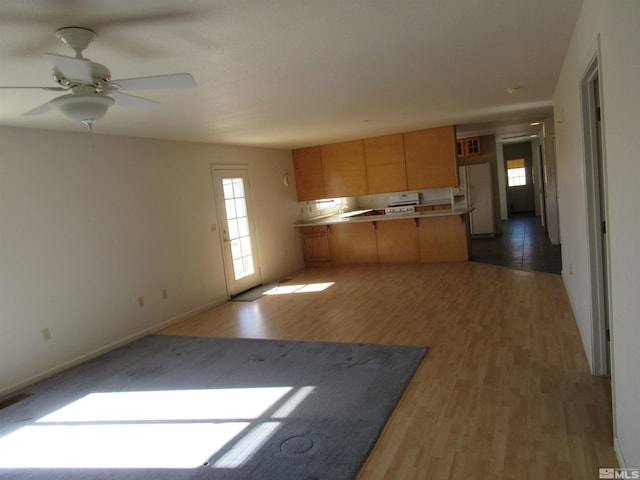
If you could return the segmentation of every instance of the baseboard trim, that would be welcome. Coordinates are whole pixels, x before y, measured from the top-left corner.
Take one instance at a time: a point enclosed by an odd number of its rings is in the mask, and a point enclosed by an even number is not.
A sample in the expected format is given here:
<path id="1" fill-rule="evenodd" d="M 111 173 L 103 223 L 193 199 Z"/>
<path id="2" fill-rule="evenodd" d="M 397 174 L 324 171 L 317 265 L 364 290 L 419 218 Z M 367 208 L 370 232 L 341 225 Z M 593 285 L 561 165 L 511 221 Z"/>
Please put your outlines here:
<path id="1" fill-rule="evenodd" d="M 620 468 L 627 468 L 626 462 L 623 454 L 622 449 L 617 437 L 615 435 L 614 437 L 614 441 L 613 443 L 614 449 L 619 465 Z"/>
<path id="2" fill-rule="evenodd" d="M 214 301 L 182 314 L 149 327 L 80 356 L 60 364 L 43 372 L 39 373 L 5 388 L 0 391 L 0 400 L 28 387 L 37 382 L 45 379 L 70 368 L 80 364 L 155 332 L 199 313 L 226 302 L 229 300 L 225 297 Z"/>

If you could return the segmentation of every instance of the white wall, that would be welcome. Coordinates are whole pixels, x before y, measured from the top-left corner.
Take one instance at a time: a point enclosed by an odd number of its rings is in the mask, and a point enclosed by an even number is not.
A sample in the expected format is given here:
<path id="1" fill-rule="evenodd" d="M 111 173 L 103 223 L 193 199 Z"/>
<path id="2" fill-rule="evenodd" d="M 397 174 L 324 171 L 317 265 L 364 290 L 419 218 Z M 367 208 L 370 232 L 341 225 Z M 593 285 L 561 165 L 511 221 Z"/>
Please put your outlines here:
<path id="1" fill-rule="evenodd" d="M 292 227 L 297 209 L 295 186 L 285 187 L 282 176 L 293 171 L 290 151 L 248 148 L 94 135 L 93 142 L 89 134 L 68 133 L 0 127 L 0 395 L 12 391 L 35 378 L 64 365 L 226 299 L 227 295 L 218 233 L 212 233 L 211 226 L 217 222 L 211 174 L 211 163 L 247 164 L 250 170 L 263 277 L 264 281 L 276 280 L 304 266 L 298 231 Z M 50 328 L 52 340 L 43 341 L 43 328 Z M 160 290 L 167 289 L 168 299 L 162 300 Z M 137 298 L 144 297 L 145 307 L 139 308 Z"/>
<path id="2" fill-rule="evenodd" d="M 640 377 L 637 372 L 640 365 L 640 298 L 638 287 L 640 283 L 640 251 L 637 244 L 640 237 L 640 216 L 638 212 L 638 180 L 640 176 L 640 136 L 637 131 L 640 108 L 640 65 L 636 51 L 640 43 L 640 3 L 636 0 L 585 0 L 554 94 L 556 144 L 563 253 L 563 276 L 590 362 L 592 347 L 586 208 L 584 153 L 581 122 L 579 82 L 597 50 L 597 37 L 600 33 L 601 55 L 600 79 L 602 84 L 606 171 L 608 192 L 608 227 L 610 248 L 612 361 L 615 443 L 617 454 L 622 464 L 628 467 L 640 467 L 640 417 L 637 400 L 640 396 Z"/>

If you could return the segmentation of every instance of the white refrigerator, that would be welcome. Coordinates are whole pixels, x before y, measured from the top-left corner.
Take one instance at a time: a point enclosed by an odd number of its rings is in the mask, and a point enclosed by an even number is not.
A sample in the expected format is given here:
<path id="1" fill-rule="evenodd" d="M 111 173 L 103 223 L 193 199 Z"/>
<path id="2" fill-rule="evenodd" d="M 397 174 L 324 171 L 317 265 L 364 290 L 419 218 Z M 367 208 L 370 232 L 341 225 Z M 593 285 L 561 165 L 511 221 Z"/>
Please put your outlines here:
<path id="1" fill-rule="evenodd" d="M 493 191 L 493 183 L 490 163 L 482 163 L 480 164 L 464 166 L 459 167 L 461 191 L 465 192 L 467 206 L 475 209 L 470 214 L 470 235 L 485 236 L 493 237 L 496 233 L 495 229 Z"/>

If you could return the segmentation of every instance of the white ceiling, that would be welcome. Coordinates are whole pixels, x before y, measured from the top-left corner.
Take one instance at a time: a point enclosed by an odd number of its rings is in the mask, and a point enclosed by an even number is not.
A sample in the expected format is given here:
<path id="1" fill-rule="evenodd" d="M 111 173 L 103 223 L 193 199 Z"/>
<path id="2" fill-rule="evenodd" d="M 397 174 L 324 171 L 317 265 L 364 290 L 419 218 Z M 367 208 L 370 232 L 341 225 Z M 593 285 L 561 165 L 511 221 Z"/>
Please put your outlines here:
<path id="1" fill-rule="evenodd" d="M 55 29 L 67 26 L 89 27 L 98 34 L 84 56 L 107 66 L 115 79 L 182 72 L 191 72 L 199 85 L 196 89 L 143 91 L 130 93 L 163 102 L 154 112 L 142 113 L 115 106 L 94 127 L 95 133 L 244 145 L 293 148 L 456 123 L 462 133 L 519 133 L 532 121 L 551 116 L 551 96 L 583 0 L 65 0 L 1 0 L 0 5 L 0 86 L 54 86 L 49 61 L 40 53 L 49 52 L 73 56 L 73 52 L 55 38 Z M 21 115 L 55 97 L 57 93 L 37 90 L 0 90 L 0 125 L 79 131 L 87 128 L 73 123 L 56 111 L 37 116 Z M 523 87 L 512 94 L 507 93 L 507 87 Z"/>

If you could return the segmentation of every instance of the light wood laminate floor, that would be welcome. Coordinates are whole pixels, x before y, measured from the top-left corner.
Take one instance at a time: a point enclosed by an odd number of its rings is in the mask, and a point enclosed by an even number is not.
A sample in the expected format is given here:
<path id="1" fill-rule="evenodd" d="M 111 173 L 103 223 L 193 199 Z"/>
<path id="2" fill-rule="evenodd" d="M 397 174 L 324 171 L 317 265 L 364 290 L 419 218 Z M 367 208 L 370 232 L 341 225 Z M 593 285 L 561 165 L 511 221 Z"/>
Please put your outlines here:
<path id="1" fill-rule="evenodd" d="M 617 467 L 612 444 L 612 427 L 609 379 L 591 376 L 560 275 L 521 271 L 466 261 L 462 263 L 395 266 L 364 266 L 308 269 L 292 274 L 284 286 L 336 282 L 324 291 L 266 296 L 252 303 L 228 302 L 160 331 L 165 334 L 408 344 L 428 344 L 430 350 L 359 475 L 358 480 L 371 479 L 598 479 L 598 467 Z"/>

